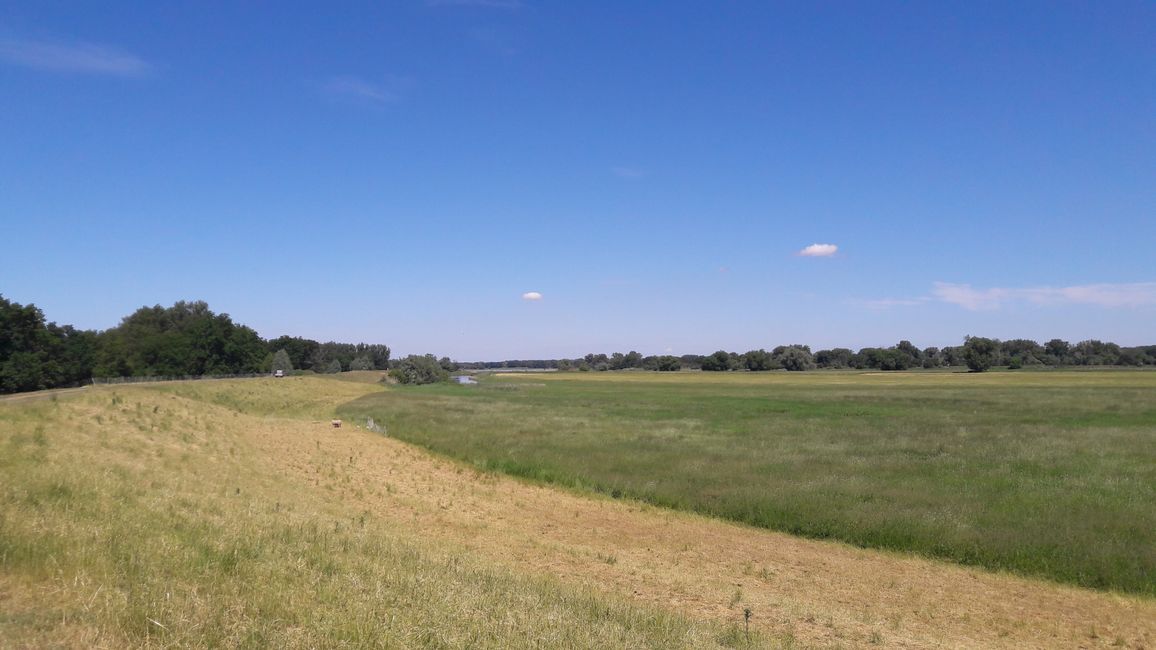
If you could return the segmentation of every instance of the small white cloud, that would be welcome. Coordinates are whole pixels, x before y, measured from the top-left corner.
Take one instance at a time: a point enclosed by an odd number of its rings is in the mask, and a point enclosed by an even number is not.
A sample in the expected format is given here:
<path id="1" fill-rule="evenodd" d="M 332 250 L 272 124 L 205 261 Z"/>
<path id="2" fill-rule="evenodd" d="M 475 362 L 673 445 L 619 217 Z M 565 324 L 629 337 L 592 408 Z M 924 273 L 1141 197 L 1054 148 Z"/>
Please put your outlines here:
<path id="1" fill-rule="evenodd" d="M 966 309 L 975 311 L 996 309 L 1007 303 L 1024 302 L 1040 305 L 1091 305 L 1108 308 L 1131 308 L 1156 305 L 1156 282 L 1111 284 L 1106 283 L 1063 287 L 993 288 L 977 289 L 968 284 L 958 284 L 935 282 L 932 294 L 940 301 L 958 305 Z"/>
<path id="2" fill-rule="evenodd" d="M 827 257 L 832 256 L 838 251 L 838 246 L 834 244 L 825 244 L 815 243 L 804 248 L 797 253 L 799 256 L 812 257 Z"/>
<path id="3" fill-rule="evenodd" d="M 147 74 L 152 68 L 149 64 L 134 55 L 106 46 L 80 42 L 68 44 L 55 42 L 5 39 L 0 41 L 0 59 L 8 63 L 45 71 L 96 74 L 131 77 Z"/>
<path id="4" fill-rule="evenodd" d="M 522 299 L 528 301 L 540 301 L 543 297 L 541 293 L 536 291 L 532 291 L 521 294 Z"/>

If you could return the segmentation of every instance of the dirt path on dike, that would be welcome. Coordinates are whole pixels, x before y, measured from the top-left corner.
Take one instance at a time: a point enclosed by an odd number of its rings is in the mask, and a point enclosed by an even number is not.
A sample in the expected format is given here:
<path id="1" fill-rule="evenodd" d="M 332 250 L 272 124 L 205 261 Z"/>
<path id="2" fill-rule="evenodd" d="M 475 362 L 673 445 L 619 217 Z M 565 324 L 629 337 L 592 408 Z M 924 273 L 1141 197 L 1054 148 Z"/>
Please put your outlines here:
<path id="1" fill-rule="evenodd" d="M 479 472 L 398 441 L 352 428 L 332 429 L 324 425 L 281 421 L 274 428 L 253 423 L 254 441 L 275 468 L 335 493 L 347 504 L 431 539 L 461 545 L 480 558 L 523 572 L 548 574 L 705 619 L 742 621 L 744 606 L 752 610 L 751 624 L 775 635 L 789 635 L 805 646 L 945 648 L 1156 648 L 1156 601 L 1075 588 L 900 555 L 799 538 L 635 503 L 585 496 Z"/>
<path id="2" fill-rule="evenodd" d="M 58 389 L 52 389 L 23 393 L 18 393 L 6 395 L 0 395 L 0 402 L 6 403 L 27 402 L 47 400 L 57 397 L 85 391 L 90 388 L 87 386 Z"/>

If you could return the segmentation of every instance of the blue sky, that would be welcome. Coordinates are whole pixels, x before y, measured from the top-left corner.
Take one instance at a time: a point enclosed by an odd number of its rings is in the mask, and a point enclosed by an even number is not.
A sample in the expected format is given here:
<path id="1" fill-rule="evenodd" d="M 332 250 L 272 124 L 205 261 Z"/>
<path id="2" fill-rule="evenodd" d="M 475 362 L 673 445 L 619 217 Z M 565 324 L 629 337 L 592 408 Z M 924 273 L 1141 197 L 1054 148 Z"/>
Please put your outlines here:
<path id="1" fill-rule="evenodd" d="M 541 2 L 533 0 L 419 0 L 393 3 L 282 3 L 267 8 L 222 4 L 0 2 L 0 294 L 42 308 L 50 320 L 104 330 L 139 306 L 200 299 L 264 334 L 387 343 L 399 354 L 431 352 L 463 360 L 579 356 L 588 352 L 701 353 L 808 342 L 813 347 L 889 345 L 906 338 L 921 346 L 959 344 L 965 335 L 1156 344 L 1156 5 L 1148 2 L 1063 3 Z"/>

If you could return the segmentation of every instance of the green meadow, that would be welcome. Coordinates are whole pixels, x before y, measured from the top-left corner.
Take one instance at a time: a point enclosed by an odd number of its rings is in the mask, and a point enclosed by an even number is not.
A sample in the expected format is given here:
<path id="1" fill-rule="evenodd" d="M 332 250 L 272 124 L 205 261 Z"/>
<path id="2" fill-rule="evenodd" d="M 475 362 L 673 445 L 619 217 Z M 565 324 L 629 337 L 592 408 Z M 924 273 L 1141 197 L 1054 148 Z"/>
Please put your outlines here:
<path id="1" fill-rule="evenodd" d="M 359 398 L 339 410 L 346 419 L 373 417 L 391 435 L 488 470 L 704 514 L 810 537 L 840 540 L 859 546 L 908 551 L 970 565 L 1037 576 L 1081 586 L 1153 595 L 1156 587 L 1156 371 L 1059 371 L 1010 373 L 581 373 L 490 376 L 476 386 L 396 387 Z"/>

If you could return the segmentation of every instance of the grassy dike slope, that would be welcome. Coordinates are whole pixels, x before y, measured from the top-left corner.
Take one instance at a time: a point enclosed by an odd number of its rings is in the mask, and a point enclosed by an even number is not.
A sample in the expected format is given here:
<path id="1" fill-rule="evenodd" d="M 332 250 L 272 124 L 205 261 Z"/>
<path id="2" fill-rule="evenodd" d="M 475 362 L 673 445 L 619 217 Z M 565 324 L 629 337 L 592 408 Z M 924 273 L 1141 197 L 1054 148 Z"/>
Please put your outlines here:
<path id="1" fill-rule="evenodd" d="M 400 444 L 349 427 L 334 431 L 327 423 L 336 405 L 380 389 L 373 386 L 310 377 L 98 388 L 54 396 L 0 402 L 0 648 L 77 647 L 706 647 L 747 643 L 735 626 L 695 621 L 669 611 L 537 574 L 520 574 L 465 549 L 454 537 L 428 534 L 416 510 L 403 521 L 382 504 L 394 500 L 386 481 L 363 479 L 364 473 L 396 457 Z M 394 466 L 399 475 L 411 468 Z"/>

